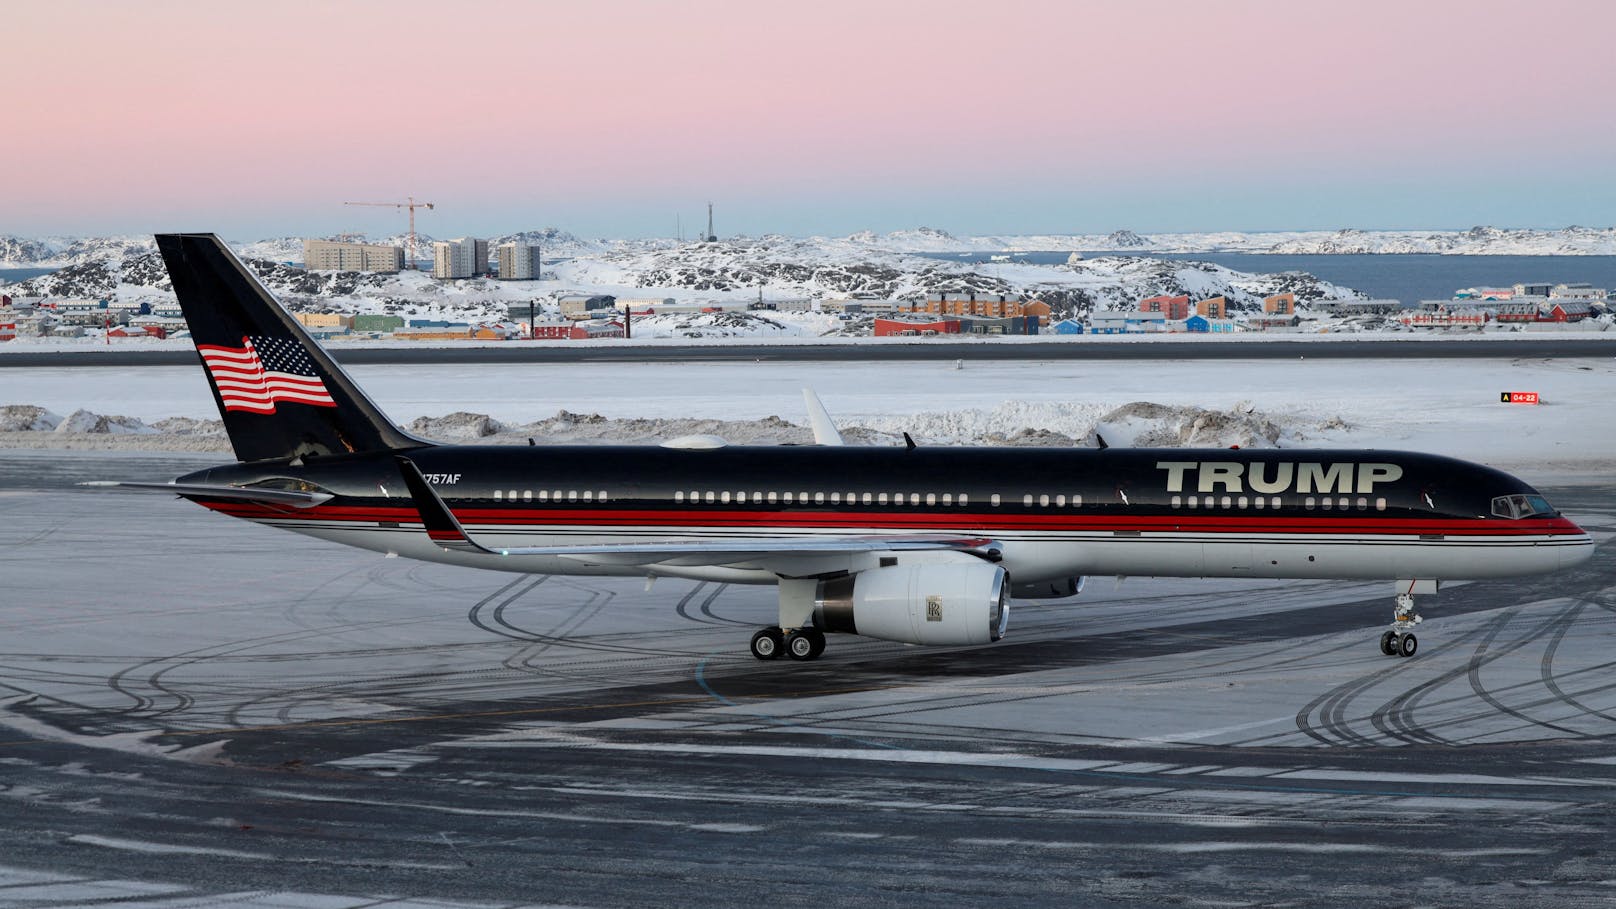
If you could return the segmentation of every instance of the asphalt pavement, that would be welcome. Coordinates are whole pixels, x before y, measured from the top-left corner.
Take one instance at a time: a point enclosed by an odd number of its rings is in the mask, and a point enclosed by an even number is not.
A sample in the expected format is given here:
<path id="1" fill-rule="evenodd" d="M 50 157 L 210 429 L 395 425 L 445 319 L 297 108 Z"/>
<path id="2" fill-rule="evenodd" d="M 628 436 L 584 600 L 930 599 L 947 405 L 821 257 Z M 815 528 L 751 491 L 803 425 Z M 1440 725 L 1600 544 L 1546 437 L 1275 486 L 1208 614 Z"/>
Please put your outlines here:
<path id="1" fill-rule="evenodd" d="M 1544 490 L 1601 541 L 1593 562 L 1560 576 L 1454 585 L 1426 604 L 1416 658 L 1382 657 L 1375 639 L 1391 612 L 1391 584 L 1094 578 L 1077 599 L 1015 603 L 1007 639 L 991 647 L 930 649 L 834 636 L 822 661 L 760 663 L 745 655 L 748 635 L 773 615 L 771 590 L 718 584 L 512 575 L 390 559 L 216 516 L 178 499 L 74 489 L 77 479 L 174 476 L 208 457 L 0 452 L 0 906 L 60 906 L 124 900 L 144 906 L 250 905 L 896 906 L 1343 905 L 1605 906 L 1616 891 L 1616 684 L 1615 495 L 1607 484 Z"/>

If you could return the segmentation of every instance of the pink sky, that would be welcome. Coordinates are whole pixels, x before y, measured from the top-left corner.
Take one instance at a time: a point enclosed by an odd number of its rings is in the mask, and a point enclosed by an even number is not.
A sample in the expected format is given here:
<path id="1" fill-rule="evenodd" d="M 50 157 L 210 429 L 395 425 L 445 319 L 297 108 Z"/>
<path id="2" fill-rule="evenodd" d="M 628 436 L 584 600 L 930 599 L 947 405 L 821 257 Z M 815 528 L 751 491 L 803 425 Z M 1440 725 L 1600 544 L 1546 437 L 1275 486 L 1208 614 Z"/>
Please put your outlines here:
<path id="1" fill-rule="evenodd" d="M 399 227 L 386 211 L 344 208 L 343 200 L 423 198 L 439 203 L 421 228 L 443 236 L 555 225 L 589 235 L 671 234 L 676 212 L 688 226 L 715 200 L 722 232 L 840 233 L 931 224 L 962 233 L 1263 228 L 1609 224 L 1616 207 L 1611 148 L 1616 137 L 1616 67 L 1609 62 L 1616 6 L 1605 2 L 1153 2 L 645 2 L 445 4 L 408 2 L 53 2 L 10 5 L 0 48 L 13 88 L 4 99 L 0 235 L 215 228 L 239 237 Z"/>

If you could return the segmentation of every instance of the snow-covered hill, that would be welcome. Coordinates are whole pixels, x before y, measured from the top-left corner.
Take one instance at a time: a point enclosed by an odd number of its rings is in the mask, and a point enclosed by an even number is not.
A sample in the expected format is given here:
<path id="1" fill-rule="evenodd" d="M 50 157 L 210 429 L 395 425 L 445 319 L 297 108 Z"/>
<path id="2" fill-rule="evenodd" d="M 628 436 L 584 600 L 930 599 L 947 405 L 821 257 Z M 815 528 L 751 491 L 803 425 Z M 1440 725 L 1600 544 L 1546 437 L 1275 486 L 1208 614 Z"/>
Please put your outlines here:
<path id="1" fill-rule="evenodd" d="M 1569 227 L 1556 230 L 1516 229 L 1480 226 L 1461 231 L 1343 229 L 1332 231 L 1163 233 L 1142 235 L 1122 228 L 1106 234 L 1065 234 L 956 236 L 941 230 L 924 227 L 881 234 L 868 230 L 841 237 L 788 238 L 777 236 L 730 238 L 726 244 L 791 244 L 820 251 L 877 254 L 1020 252 L 1233 252 L 1265 254 L 1384 254 L 1417 253 L 1453 255 L 1616 255 L 1616 228 Z M 0 236 L 0 268 L 59 267 L 128 257 L 156 249 L 150 235 L 89 238 Z M 490 237 L 491 254 L 502 242 L 522 242 L 542 246 L 546 260 L 654 253 L 698 247 L 668 238 L 584 239 L 553 226 Z M 302 261 L 302 237 L 283 237 L 232 243 L 239 255 L 279 262 Z M 428 258 L 433 237 L 423 232 L 416 237 L 422 259 Z M 369 242 L 404 245 L 403 234 Z"/>
<path id="2" fill-rule="evenodd" d="M 649 296 L 751 300 L 762 290 L 764 297 L 828 298 L 854 296 L 915 300 L 933 292 L 1026 295 L 1046 300 L 1062 315 L 1134 305 L 1138 299 L 1157 294 L 1188 294 L 1196 298 L 1224 295 L 1236 309 L 1256 306 L 1264 296 L 1289 290 L 1301 300 L 1350 299 L 1358 293 L 1302 273 L 1263 275 L 1244 273 L 1207 263 L 1124 256 L 1101 256 L 1069 264 L 1050 265 L 1010 262 L 985 265 L 893 252 L 854 237 L 837 240 L 772 237 L 689 244 L 669 249 L 612 253 L 558 264 L 556 274 L 566 283 L 590 290 L 622 293 L 621 288 L 644 288 Z"/>
<path id="3" fill-rule="evenodd" d="M 262 280 L 294 310 L 370 312 L 471 321 L 503 319 L 507 304 L 579 292 L 686 301 L 818 300 L 856 296 L 917 301 L 936 291 L 1036 297 L 1050 304 L 1058 317 L 1134 305 L 1138 299 L 1158 294 L 1187 294 L 1196 298 L 1223 295 L 1235 310 L 1255 308 L 1265 295 L 1289 291 L 1301 301 L 1352 298 L 1358 293 L 1302 273 L 1250 274 L 1207 263 L 1128 256 L 1099 256 L 1064 265 L 997 262 L 984 265 L 889 251 L 854 238 L 832 240 L 771 237 L 643 248 L 618 248 L 558 261 L 547 273 L 555 277 L 538 283 L 473 279 L 440 282 L 423 273 L 312 272 L 240 251 Z M 123 258 L 94 260 L 7 287 L 13 295 L 157 301 L 172 297 L 167 275 L 157 254 L 143 251 Z M 733 326 L 699 318 L 668 329 L 678 336 L 696 327 L 709 334 L 818 334 L 838 327 L 830 323 Z"/>
<path id="4" fill-rule="evenodd" d="M 954 238 L 936 231 L 903 231 L 882 236 L 860 235 L 865 243 L 898 251 L 931 252 L 1063 252 L 1075 250 L 1105 252 L 1231 252 L 1261 254 L 1404 254 L 1415 253 L 1453 255 L 1616 255 L 1616 228 L 1591 228 L 1576 226 L 1555 230 L 1515 229 L 1480 226 L 1461 231 L 1343 229 L 1335 231 L 1170 233 L 1142 235 L 1124 229 L 1105 234 L 1000 235 Z"/>

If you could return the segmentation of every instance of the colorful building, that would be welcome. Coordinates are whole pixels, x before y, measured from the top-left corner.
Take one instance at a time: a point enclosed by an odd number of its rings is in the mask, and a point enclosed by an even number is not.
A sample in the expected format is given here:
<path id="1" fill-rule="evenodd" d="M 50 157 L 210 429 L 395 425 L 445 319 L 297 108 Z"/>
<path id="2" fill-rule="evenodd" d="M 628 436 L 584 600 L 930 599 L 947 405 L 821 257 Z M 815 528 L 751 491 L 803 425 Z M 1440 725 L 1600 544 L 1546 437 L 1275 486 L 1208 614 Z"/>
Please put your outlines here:
<path id="1" fill-rule="evenodd" d="M 1293 293 L 1283 293 L 1266 297 L 1263 302 L 1263 313 L 1273 315 L 1290 315 L 1295 313 L 1295 297 Z"/>
<path id="2" fill-rule="evenodd" d="M 1591 308 L 1590 303 L 1570 300 L 1555 300 L 1546 310 L 1540 311 L 1539 322 L 1546 322 L 1565 323 L 1582 321 L 1591 315 Z"/>
<path id="3" fill-rule="evenodd" d="M 1052 311 L 1048 304 L 1038 300 L 1023 301 L 1007 294 L 965 293 L 931 293 L 924 303 L 912 303 L 906 310 L 910 312 L 922 312 L 938 315 L 970 315 L 997 318 L 1014 318 L 1028 316 L 1037 316 L 1041 324 L 1048 324 Z"/>
<path id="4" fill-rule="evenodd" d="M 1141 300 L 1138 308 L 1140 312 L 1162 312 L 1167 320 L 1176 321 L 1186 319 L 1190 312 L 1190 299 L 1187 295 L 1179 296 L 1160 295 Z"/>
<path id="5" fill-rule="evenodd" d="M 1209 318 L 1203 315 L 1197 314 L 1185 319 L 1184 330 L 1191 333 L 1233 333 L 1238 330 L 1236 324 L 1233 320 L 1218 318 Z"/>
<path id="6" fill-rule="evenodd" d="M 1126 334 L 1162 332 L 1166 330 L 1165 314 L 1160 312 L 1117 311 L 1094 312 L 1090 317 L 1089 332 L 1095 334 Z"/>
<path id="7" fill-rule="evenodd" d="M 944 319 L 928 321 L 913 319 L 889 318 L 875 318 L 873 332 L 875 337 L 898 336 L 924 336 L 946 334 L 957 334 L 961 332 L 961 321 Z"/>

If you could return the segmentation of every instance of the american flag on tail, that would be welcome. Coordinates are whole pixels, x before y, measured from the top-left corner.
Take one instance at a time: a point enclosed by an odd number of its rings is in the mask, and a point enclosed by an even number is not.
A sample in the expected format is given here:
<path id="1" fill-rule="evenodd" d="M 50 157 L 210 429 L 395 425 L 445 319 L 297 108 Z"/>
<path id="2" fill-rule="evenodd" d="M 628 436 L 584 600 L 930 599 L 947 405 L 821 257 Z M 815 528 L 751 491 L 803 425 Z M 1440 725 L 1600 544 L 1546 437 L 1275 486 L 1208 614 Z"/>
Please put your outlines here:
<path id="1" fill-rule="evenodd" d="M 290 338 L 266 336 L 244 336 L 240 348 L 217 345 L 196 345 L 226 410 L 263 414 L 275 414 L 277 401 L 335 408 L 335 402 L 318 376 L 313 362 L 299 343 Z"/>

